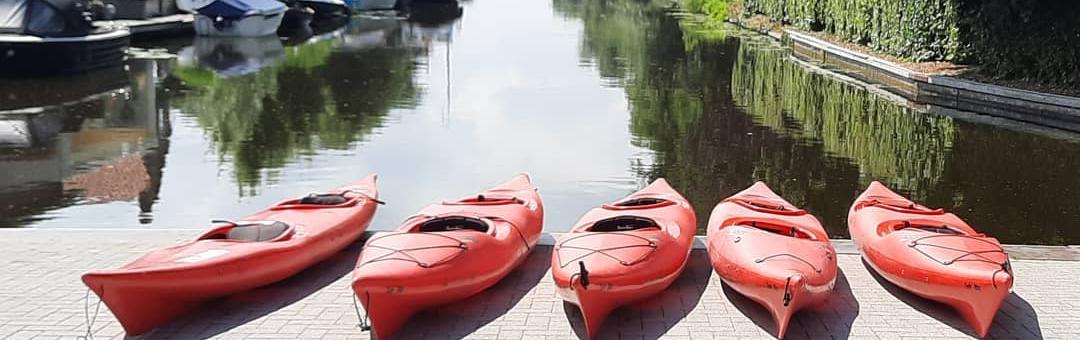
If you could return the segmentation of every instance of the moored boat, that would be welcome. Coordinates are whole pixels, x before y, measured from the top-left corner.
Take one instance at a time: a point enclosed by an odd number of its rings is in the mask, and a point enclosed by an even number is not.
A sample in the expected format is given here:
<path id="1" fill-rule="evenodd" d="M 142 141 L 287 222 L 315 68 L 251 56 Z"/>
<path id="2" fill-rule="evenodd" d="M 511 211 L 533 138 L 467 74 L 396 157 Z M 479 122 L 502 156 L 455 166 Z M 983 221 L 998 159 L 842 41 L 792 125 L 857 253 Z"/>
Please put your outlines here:
<path id="1" fill-rule="evenodd" d="M 677 192 L 663 179 L 658 179 L 645 188 L 621 200 L 595 208 L 586 213 L 573 228 L 556 242 L 551 265 L 552 273 L 558 292 L 562 299 L 579 307 L 585 322 L 587 337 L 592 338 L 597 335 L 604 321 L 613 310 L 621 306 L 650 297 L 666 289 L 681 274 L 689 258 L 696 227 L 696 216 L 688 201 Z"/>
<path id="2" fill-rule="evenodd" d="M 200 66 L 212 71 L 220 77 L 225 78 L 237 77 L 258 72 L 264 68 L 277 64 L 285 59 L 285 48 L 277 36 L 264 36 L 262 37 L 195 37 L 192 41 L 192 46 L 181 49 L 178 54 L 178 65 L 183 66 Z"/>
<path id="3" fill-rule="evenodd" d="M 327 18 L 343 16 L 349 16 L 352 12 L 344 0 L 297 0 L 298 4 L 312 9 L 316 18 Z"/>
<path id="4" fill-rule="evenodd" d="M 215 227 L 195 239 L 178 245 L 152 250 L 141 257 L 117 269 L 92 271 L 83 275 L 82 280 L 106 305 L 118 319 L 129 336 L 144 334 L 176 317 L 192 310 L 205 301 L 248 290 L 282 280 L 340 251 L 362 235 L 374 215 L 378 196 L 374 174 L 355 182 L 326 192 L 283 201 L 265 210 L 237 221 L 214 221 Z"/>
<path id="5" fill-rule="evenodd" d="M 957 216 L 939 209 L 931 209 L 907 199 L 875 181 L 856 200 L 849 211 L 848 224 L 852 240 L 858 247 L 865 261 L 884 279 L 919 296 L 946 304 L 957 310 L 979 337 L 986 337 L 1002 302 L 1008 296 L 1013 284 L 1013 275 L 1008 257 L 997 239 L 979 233 Z"/>
<path id="6" fill-rule="evenodd" d="M 395 231 L 377 233 L 368 240 L 357 261 L 352 286 L 369 319 L 374 338 L 385 339 L 392 337 L 412 316 L 419 311 L 469 297 L 494 285 L 525 260 L 539 239 L 543 221 L 543 205 L 537 190 L 526 175 L 520 175 L 505 183 L 474 195 L 429 206 L 404 221 Z"/>
<path id="7" fill-rule="evenodd" d="M 183 10 L 195 13 L 194 28 L 197 34 L 209 36 L 243 36 L 250 37 L 270 35 L 275 34 L 285 14 L 288 6 L 276 0 L 178 0 L 176 5 Z"/>
<path id="8" fill-rule="evenodd" d="M 313 34 L 310 26 L 315 18 L 315 11 L 308 7 L 301 5 L 295 2 L 286 2 L 287 9 L 277 30 L 277 35 L 290 38 L 297 37 L 301 37 L 306 38 Z"/>
<path id="9" fill-rule="evenodd" d="M 7 0 L 0 3 L 0 76 L 58 75 L 82 72 L 116 66 L 123 62 L 126 50 L 130 42 L 130 32 L 124 27 L 94 27 L 87 13 L 88 6 L 86 0 Z"/>
<path id="10" fill-rule="evenodd" d="M 707 249 L 714 269 L 725 283 L 739 293 L 764 306 L 775 321 L 778 338 L 784 338 L 791 318 L 799 310 L 822 302 L 832 293 L 837 273 L 837 261 L 834 249 L 825 230 L 816 217 L 788 202 L 774 192 L 764 182 L 757 182 L 750 187 L 722 201 L 713 209 L 707 228 Z"/>
<path id="11" fill-rule="evenodd" d="M 389 10 L 394 9 L 398 2 L 398 0 L 352 0 L 348 2 L 350 7 L 360 11 Z"/>

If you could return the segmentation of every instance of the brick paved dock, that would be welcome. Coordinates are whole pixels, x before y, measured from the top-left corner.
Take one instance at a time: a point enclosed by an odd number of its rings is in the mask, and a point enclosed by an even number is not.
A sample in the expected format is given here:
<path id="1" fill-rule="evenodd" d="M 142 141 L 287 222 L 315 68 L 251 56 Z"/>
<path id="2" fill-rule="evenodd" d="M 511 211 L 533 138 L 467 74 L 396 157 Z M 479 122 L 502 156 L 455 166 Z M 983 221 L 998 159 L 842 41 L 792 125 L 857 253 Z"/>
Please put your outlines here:
<path id="1" fill-rule="evenodd" d="M 108 268 L 123 264 L 147 250 L 194 236 L 198 231 L 0 230 L 0 248 L 3 252 L 0 300 L 0 339 L 71 339 L 86 334 L 84 302 L 86 291 L 78 276 L 90 268 Z M 367 339 L 369 334 L 359 331 L 349 288 L 350 272 L 360 248 L 358 243 L 335 257 L 285 281 L 261 289 L 208 304 L 204 309 L 141 338 L 206 339 Z M 548 270 L 552 247 L 538 247 L 526 264 L 490 290 L 476 297 L 416 316 L 400 338 L 567 339 L 581 331 L 580 315 L 557 299 Z M 838 256 L 841 271 L 834 296 L 825 307 L 796 315 L 788 332 L 790 338 L 915 339 L 972 337 L 965 323 L 951 310 L 896 289 L 871 275 L 858 256 L 849 253 Z M 600 336 L 607 339 L 669 338 L 674 339 L 772 339 L 773 325 L 764 309 L 722 286 L 703 251 L 695 251 L 688 269 L 674 285 L 660 296 L 617 311 L 609 318 Z M 1015 290 L 999 311 L 989 337 L 1004 339 L 1080 339 L 1080 289 L 1074 288 L 1080 274 L 1080 261 L 1015 259 L 1013 263 L 1016 275 Z M 123 338 L 123 330 L 104 306 L 92 326 L 95 339 Z"/>

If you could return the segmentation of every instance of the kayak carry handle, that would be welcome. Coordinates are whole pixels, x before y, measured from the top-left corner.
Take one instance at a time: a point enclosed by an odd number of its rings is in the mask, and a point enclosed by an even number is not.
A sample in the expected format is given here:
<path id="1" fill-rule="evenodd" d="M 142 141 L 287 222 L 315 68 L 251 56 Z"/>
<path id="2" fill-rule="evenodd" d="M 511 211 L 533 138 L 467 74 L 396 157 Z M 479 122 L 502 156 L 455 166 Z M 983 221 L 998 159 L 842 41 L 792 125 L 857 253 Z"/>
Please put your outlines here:
<path id="1" fill-rule="evenodd" d="M 788 307 L 792 299 L 792 296 L 789 288 L 790 288 L 791 277 L 789 276 L 785 284 L 783 299 L 783 303 L 784 307 Z"/>
<path id="2" fill-rule="evenodd" d="M 579 273 L 580 281 L 582 285 L 582 287 L 587 289 L 587 288 L 590 284 L 589 278 L 588 277 L 589 273 L 586 269 L 583 261 L 579 261 Z"/>

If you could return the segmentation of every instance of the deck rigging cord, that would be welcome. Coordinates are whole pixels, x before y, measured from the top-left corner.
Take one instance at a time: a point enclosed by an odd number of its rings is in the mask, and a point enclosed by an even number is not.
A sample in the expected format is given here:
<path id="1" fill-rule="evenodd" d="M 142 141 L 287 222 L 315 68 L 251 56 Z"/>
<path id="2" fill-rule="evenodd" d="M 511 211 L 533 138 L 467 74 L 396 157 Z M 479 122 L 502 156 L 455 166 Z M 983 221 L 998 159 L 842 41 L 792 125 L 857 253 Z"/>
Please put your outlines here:
<path id="1" fill-rule="evenodd" d="M 1000 266 L 991 276 L 992 285 L 997 289 L 996 275 L 1003 272 L 1011 275 L 1011 266 L 1006 251 L 1000 245 L 985 239 L 987 237 L 963 234 L 946 234 L 936 233 L 934 234 L 917 238 L 909 242 L 908 246 L 919 253 L 936 262 L 942 265 L 948 266 L 958 262 L 981 262 L 988 263 Z M 975 240 L 994 247 L 990 249 L 980 250 L 970 250 L 923 242 L 927 240 L 946 237 L 951 237 Z M 919 248 L 921 246 L 943 249 L 958 252 L 960 255 L 943 260 L 936 257 L 924 250 Z M 1005 256 L 1005 260 L 1000 262 L 984 256 L 984 254 L 999 253 Z M 909 221 L 904 221 L 905 229 L 914 225 Z M 952 230 L 946 224 L 940 227 L 934 226 L 928 226 L 930 227 L 947 229 Z"/>
<path id="2" fill-rule="evenodd" d="M 428 268 L 447 263 L 451 261 L 459 256 L 469 249 L 468 245 L 461 240 L 438 232 L 419 232 L 415 233 L 395 233 L 382 235 L 368 240 L 366 247 L 387 250 L 390 252 L 364 262 L 360 266 L 375 262 L 387 260 L 402 260 L 416 263 L 423 268 Z M 419 234 L 431 235 L 441 237 L 457 243 L 456 245 L 441 245 L 399 249 L 378 245 L 376 241 L 394 236 L 407 235 L 414 235 Z M 407 253 L 413 251 L 437 249 L 443 248 L 455 248 L 460 249 L 460 251 L 441 260 L 431 263 L 424 262 Z M 516 223 L 500 216 L 480 216 L 474 218 L 503 222 L 509 225 L 516 233 L 522 241 L 526 251 L 530 251 L 532 247 L 521 230 Z M 464 217 L 471 217 L 473 216 L 455 215 L 446 215 L 438 216 L 421 214 L 407 218 L 406 221 L 418 218 L 423 218 L 429 221 L 441 218 Z M 515 197 L 510 198 L 500 200 L 508 200 L 514 203 L 521 204 L 526 202 Z M 477 196 L 479 201 L 491 200 L 482 195 Z M 395 254 L 400 254 L 406 258 L 392 257 Z"/>
<path id="3" fill-rule="evenodd" d="M 90 303 L 89 301 L 91 289 L 87 287 L 86 294 L 84 300 L 84 315 L 86 322 L 86 331 L 85 335 L 79 336 L 75 339 L 84 340 L 93 340 L 93 325 L 99 313 L 102 302 L 102 298 L 100 298 L 98 300 L 94 309 L 93 317 L 91 317 L 89 311 L 90 307 Z M 102 292 L 102 296 L 103 298 L 104 293 L 104 289 Z"/>
<path id="4" fill-rule="evenodd" d="M 805 259 L 797 255 L 789 253 L 779 253 L 768 256 L 762 258 L 758 258 L 753 261 L 756 263 L 760 263 L 776 258 L 785 256 L 790 257 L 798 261 L 807 265 L 817 273 L 821 273 L 822 270 Z"/>
<path id="5" fill-rule="evenodd" d="M 647 258 L 656 251 L 657 245 L 655 242 L 649 239 L 635 234 L 619 232 L 602 232 L 600 233 L 585 233 L 566 239 L 559 243 L 557 250 L 567 249 L 582 250 L 587 251 L 586 253 L 565 261 L 562 259 L 561 252 L 557 251 L 556 254 L 559 259 L 560 267 L 564 268 L 569 264 L 594 254 L 600 254 L 612 259 L 624 266 L 630 266 L 640 262 Z M 569 245 L 565 244 L 574 240 L 597 235 L 621 235 L 639 239 L 648 243 L 645 244 L 635 244 L 596 249 Z M 648 247 L 652 249 L 636 259 L 629 261 L 624 260 L 608 253 L 610 251 L 640 247 Z"/>
<path id="6" fill-rule="evenodd" d="M 368 307 L 371 303 L 370 291 L 365 291 L 365 295 L 367 298 L 367 302 L 364 308 L 363 316 L 361 317 L 360 307 L 357 298 L 355 294 L 352 295 L 353 302 L 355 311 L 359 321 L 358 327 L 363 331 L 370 331 L 372 328 L 368 315 Z"/>
<path id="7" fill-rule="evenodd" d="M 389 260 L 401 260 L 415 263 L 422 268 L 429 268 L 449 262 L 456 258 L 468 250 L 468 245 L 460 240 L 449 236 L 430 232 L 425 232 L 421 233 L 399 233 L 387 234 L 376 237 L 368 241 L 365 247 L 391 251 L 387 253 L 361 263 L 360 267 L 371 263 Z M 390 237 L 411 234 L 423 234 L 441 237 L 456 242 L 457 244 L 429 246 L 399 249 L 378 245 L 376 241 Z M 414 251 L 436 249 L 442 249 L 445 248 L 456 248 L 461 250 L 452 255 L 432 263 L 424 262 L 409 254 L 409 252 Z M 395 257 L 391 257 L 396 254 L 399 254 L 405 258 Z"/>

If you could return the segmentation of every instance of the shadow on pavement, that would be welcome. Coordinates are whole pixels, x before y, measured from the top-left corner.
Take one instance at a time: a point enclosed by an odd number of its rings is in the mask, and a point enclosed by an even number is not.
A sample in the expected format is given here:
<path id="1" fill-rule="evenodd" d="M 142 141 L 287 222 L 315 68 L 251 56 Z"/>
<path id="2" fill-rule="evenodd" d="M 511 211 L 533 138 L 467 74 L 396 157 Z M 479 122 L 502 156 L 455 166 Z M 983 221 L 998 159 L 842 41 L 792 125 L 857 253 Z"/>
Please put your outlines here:
<path id="1" fill-rule="evenodd" d="M 1000 307 L 988 334 L 986 338 L 1033 339 L 1043 339 L 1037 315 L 1032 306 L 1025 300 L 1015 293 L 1010 293 Z M 862 262 L 871 275 L 884 289 L 904 303 L 924 314 L 929 316 L 969 336 L 976 338 L 975 332 L 963 319 L 959 314 L 949 306 L 938 302 L 920 297 L 890 282 L 878 274 L 864 259 Z"/>
<path id="2" fill-rule="evenodd" d="M 352 244 L 344 250 L 321 262 L 291 277 L 273 284 L 207 303 L 201 308 L 154 331 L 137 338 L 144 339 L 172 338 L 181 339 L 207 339 L 216 337 L 235 328 L 284 308 L 315 293 L 351 272 L 364 242 L 360 241 Z"/>
<path id="3" fill-rule="evenodd" d="M 550 267 L 552 246 L 536 246 L 525 262 L 493 286 L 480 293 L 466 299 L 443 306 L 421 312 L 413 316 L 410 320 L 394 338 L 399 339 L 448 338 L 458 339 L 464 338 L 506 314 L 518 304 L 525 296 L 531 292 L 546 275 Z M 526 320 L 522 319 L 520 324 L 525 324 Z"/>
<path id="4" fill-rule="evenodd" d="M 705 251 L 692 251 L 686 267 L 683 272 L 667 289 L 653 297 L 618 308 L 605 320 L 597 335 L 598 339 L 629 338 L 658 339 L 682 320 L 697 306 L 705 290 L 712 272 L 712 268 Z M 581 312 L 575 305 L 563 302 L 563 309 L 577 338 L 585 339 L 587 335 Z"/>
<path id="5" fill-rule="evenodd" d="M 842 269 L 838 269 L 836 283 L 832 295 L 820 305 L 807 307 L 797 312 L 791 319 L 785 339 L 848 339 L 855 319 L 858 315 L 860 310 L 859 305 L 852 292 L 847 276 Z M 758 303 L 739 293 L 724 283 L 722 289 L 724 294 L 728 299 L 742 314 L 747 316 L 753 323 L 770 334 L 775 336 L 777 331 L 775 323 L 767 309 Z"/>

